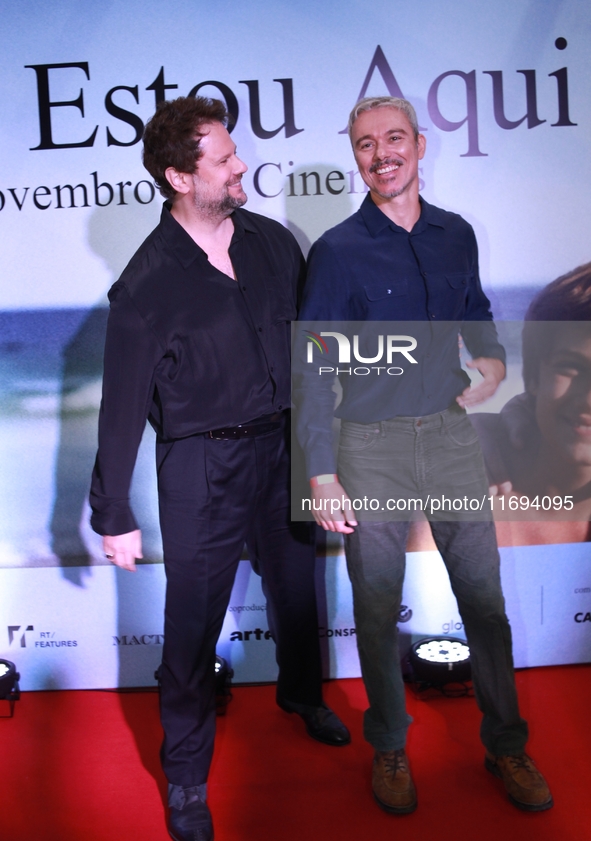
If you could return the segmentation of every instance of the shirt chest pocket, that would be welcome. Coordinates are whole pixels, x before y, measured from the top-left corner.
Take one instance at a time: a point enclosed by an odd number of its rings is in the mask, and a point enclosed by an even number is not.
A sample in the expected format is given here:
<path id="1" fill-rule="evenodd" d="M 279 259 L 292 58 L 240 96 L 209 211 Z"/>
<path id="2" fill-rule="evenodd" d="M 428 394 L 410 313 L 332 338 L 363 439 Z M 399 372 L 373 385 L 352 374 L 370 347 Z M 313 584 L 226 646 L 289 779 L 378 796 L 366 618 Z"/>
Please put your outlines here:
<path id="1" fill-rule="evenodd" d="M 446 273 L 445 278 L 450 287 L 455 290 L 462 289 L 467 290 L 470 278 L 470 273 L 462 272 L 454 272 L 450 273 Z"/>
<path id="2" fill-rule="evenodd" d="M 364 289 L 367 300 L 371 303 L 383 302 L 395 298 L 407 295 L 408 290 L 406 279 L 393 281 L 376 283 L 369 283 L 364 285 Z"/>
<path id="3" fill-rule="evenodd" d="M 427 273 L 427 282 L 429 301 L 429 311 L 433 313 L 438 320 L 453 320 L 464 318 L 465 312 L 467 295 L 470 287 L 471 272 Z"/>

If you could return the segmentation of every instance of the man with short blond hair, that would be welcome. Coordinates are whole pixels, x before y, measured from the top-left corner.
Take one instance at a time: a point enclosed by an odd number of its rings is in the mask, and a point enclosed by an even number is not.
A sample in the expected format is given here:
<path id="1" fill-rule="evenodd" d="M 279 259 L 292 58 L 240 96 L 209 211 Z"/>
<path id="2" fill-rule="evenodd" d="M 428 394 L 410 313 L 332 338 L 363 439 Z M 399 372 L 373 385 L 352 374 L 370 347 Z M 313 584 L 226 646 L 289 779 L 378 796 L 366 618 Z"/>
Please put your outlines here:
<path id="1" fill-rule="evenodd" d="M 356 163 L 369 191 L 358 212 L 320 237 L 310 252 L 308 278 L 300 314 L 302 322 L 414 322 L 428 350 L 404 369 L 337 367 L 344 394 L 336 414 L 342 419 L 337 473 L 332 444 L 334 395 L 326 361 L 320 377 L 304 371 L 294 392 L 299 411 L 298 432 L 306 453 L 314 516 L 324 529 L 344 534 L 348 569 L 352 584 L 359 656 L 369 702 L 364 721 L 365 737 L 375 749 L 372 784 L 375 800 L 388 812 L 399 815 L 416 809 L 417 797 L 405 750 L 408 717 L 397 646 L 397 621 L 401 602 L 409 521 L 386 514 L 386 501 L 414 499 L 427 506 L 434 498 L 486 499 L 489 493 L 477 437 L 464 411 L 491 396 L 505 375 L 504 352 L 497 339 L 489 303 L 480 286 L 476 240 L 472 229 L 460 216 L 432 206 L 419 196 L 419 164 L 427 149 L 412 106 L 407 100 L 382 97 L 362 99 L 351 112 L 349 131 Z M 520 808 L 536 812 L 553 806 L 549 788 L 525 751 L 527 725 L 519 713 L 513 670 L 511 632 L 505 612 L 494 526 L 490 513 L 454 517 L 442 511 L 434 512 L 432 501 L 429 519 L 433 536 L 447 568 L 469 643 L 476 700 L 483 714 L 481 737 L 486 749 L 485 767 L 503 780 L 511 801 Z M 482 373 L 482 381 L 473 387 L 460 366 L 458 332 L 473 357 L 468 365 Z M 382 507 L 357 516 L 351 502 L 382 499 Z"/>

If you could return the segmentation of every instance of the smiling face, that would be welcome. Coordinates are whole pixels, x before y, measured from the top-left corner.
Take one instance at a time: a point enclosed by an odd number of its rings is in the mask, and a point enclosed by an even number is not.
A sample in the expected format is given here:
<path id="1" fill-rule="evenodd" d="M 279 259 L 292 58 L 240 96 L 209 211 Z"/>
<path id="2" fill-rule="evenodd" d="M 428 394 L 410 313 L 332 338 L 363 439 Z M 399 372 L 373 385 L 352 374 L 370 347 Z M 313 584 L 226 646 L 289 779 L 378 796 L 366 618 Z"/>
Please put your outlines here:
<path id="1" fill-rule="evenodd" d="M 424 136 L 420 134 L 415 138 L 413 129 L 406 115 L 396 107 L 384 106 L 361 112 L 351 129 L 351 139 L 356 162 L 361 176 L 368 187 L 376 204 L 381 204 L 384 200 L 395 199 L 407 193 L 418 198 L 418 162 L 423 158 L 426 144 Z"/>
<path id="2" fill-rule="evenodd" d="M 241 180 L 248 167 L 236 156 L 236 147 L 225 127 L 219 121 L 202 127 L 207 133 L 200 140 L 201 155 L 198 160 L 196 171 L 192 174 L 192 197 L 193 203 L 199 214 L 210 217 L 227 216 L 235 209 L 245 204 L 247 197 L 242 187 Z"/>
<path id="3" fill-rule="evenodd" d="M 585 323 L 564 322 L 556 331 L 551 352 L 547 358 L 540 362 L 537 381 L 529 386 L 529 390 L 536 398 L 536 417 L 546 451 L 558 465 L 568 464 L 582 468 L 591 468 L 591 328 Z"/>

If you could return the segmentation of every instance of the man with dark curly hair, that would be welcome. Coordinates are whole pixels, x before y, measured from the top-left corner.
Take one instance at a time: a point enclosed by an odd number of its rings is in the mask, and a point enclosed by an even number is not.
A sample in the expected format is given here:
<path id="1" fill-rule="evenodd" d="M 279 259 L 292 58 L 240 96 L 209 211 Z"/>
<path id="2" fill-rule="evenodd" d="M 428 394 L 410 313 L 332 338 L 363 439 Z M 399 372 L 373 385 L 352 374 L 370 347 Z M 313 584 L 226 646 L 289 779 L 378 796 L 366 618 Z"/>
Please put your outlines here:
<path id="1" fill-rule="evenodd" d="M 314 575 L 315 551 L 311 525 L 290 523 L 289 489 L 290 321 L 296 317 L 296 298 L 304 261 L 294 237 L 279 223 L 241 209 L 247 199 L 241 184 L 245 166 L 226 128 L 227 114 L 222 102 L 201 98 L 181 98 L 161 104 L 144 132 L 144 163 L 167 200 L 160 221 L 111 290 L 97 456 L 91 489 L 92 527 L 102 536 L 106 558 L 131 571 L 142 554 L 140 533 L 128 501 L 131 477 L 146 417 L 155 430 L 160 518 L 167 581 L 163 657 L 161 673 L 162 766 L 169 782 L 170 834 L 177 841 L 209 841 L 214 835 L 206 798 L 206 783 L 212 755 L 215 729 L 215 650 L 243 546 L 246 542 L 254 568 L 261 574 L 279 669 L 276 700 L 282 709 L 301 716 L 311 737 L 334 746 L 351 741 L 345 725 L 323 704 Z"/>

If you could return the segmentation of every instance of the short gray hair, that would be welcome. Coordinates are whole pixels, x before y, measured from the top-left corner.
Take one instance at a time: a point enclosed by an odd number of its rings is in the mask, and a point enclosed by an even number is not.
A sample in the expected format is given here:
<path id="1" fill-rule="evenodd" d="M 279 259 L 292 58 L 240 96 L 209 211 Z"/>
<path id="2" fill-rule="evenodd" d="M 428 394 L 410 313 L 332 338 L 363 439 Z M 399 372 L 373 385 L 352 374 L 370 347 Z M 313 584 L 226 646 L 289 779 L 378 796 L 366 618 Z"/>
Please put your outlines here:
<path id="1" fill-rule="evenodd" d="M 378 108 L 387 107 L 391 107 L 401 111 L 407 118 L 414 132 L 415 142 L 418 138 L 419 128 L 416 113 L 412 104 L 407 100 L 402 98 L 386 96 L 379 97 L 367 97 L 358 101 L 349 116 L 348 127 L 348 132 L 350 140 L 352 140 L 352 129 L 355 122 L 361 113 Z"/>

